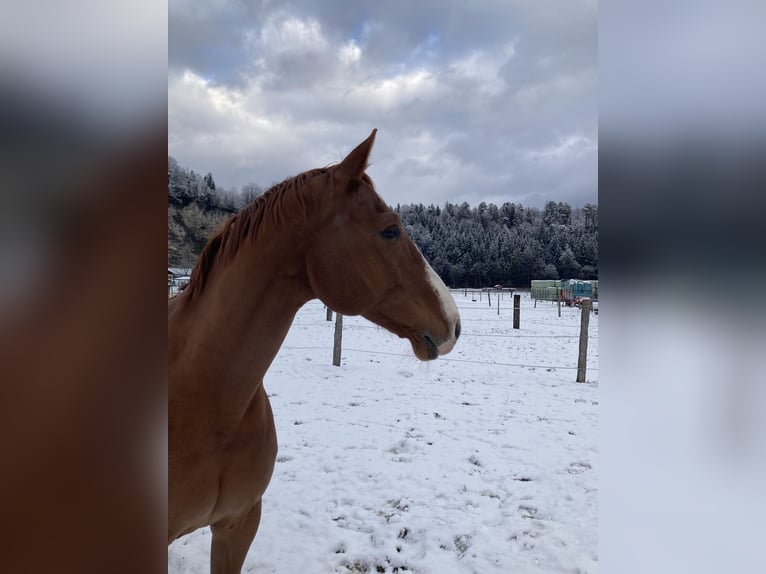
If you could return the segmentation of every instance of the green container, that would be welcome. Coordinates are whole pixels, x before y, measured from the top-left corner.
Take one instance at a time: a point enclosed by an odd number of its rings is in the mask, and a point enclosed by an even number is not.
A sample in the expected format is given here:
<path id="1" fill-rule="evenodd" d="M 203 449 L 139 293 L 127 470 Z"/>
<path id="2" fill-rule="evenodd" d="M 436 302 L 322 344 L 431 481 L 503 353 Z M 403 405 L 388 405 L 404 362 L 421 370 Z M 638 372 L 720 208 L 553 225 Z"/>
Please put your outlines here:
<path id="1" fill-rule="evenodd" d="M 550 287 L 546 288 L 546 295 L 545 299 L 553 301 L 557 300 L 560 288 L 561 287 L 555 286 L 554 287 Z"/>

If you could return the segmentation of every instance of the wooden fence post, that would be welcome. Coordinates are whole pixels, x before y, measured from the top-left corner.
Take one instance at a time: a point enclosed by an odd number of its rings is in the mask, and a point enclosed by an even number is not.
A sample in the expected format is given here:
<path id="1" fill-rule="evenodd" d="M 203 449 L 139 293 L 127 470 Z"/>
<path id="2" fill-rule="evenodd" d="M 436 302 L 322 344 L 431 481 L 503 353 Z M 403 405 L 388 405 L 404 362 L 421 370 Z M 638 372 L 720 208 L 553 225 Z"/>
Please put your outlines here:
<path id="1" fill-rule="evenodd" d="M 558 315 L 559 319 L 561 316 L 561 291 L 559 288 L 557 291 L 557 299 Z"/>
<path id="2" fill-rule="evenodd" d="M 514 302 L 513 323 L 513 329 L 520 329 L 520 295 L 516 294 L 518 295 L 514 295 Z"/>
<path id="3" fill-rule="evenodd" d="M 587 357 L 588 337 L 588 329 L 591 303 L 591 299 L 584 299 L 582 302 L 581 313 L 581 320 L 579 344 L 579 354 L 578 359 L 577 378 L 576 380 L 579 384 L 585 382 Z"/>
<path id="4" fill-rule="evenodd" d="M 328 321 L 332 321 L 332 317 L 333 313 L 331 309 L 328 307 L 326 307 L 326 320 Z"/>
<path id="5" fill-rule="evenodd" d="M 341 362 L 342 333 L 342 326 L 343 322 L 342 318 L 342 314 L 338 313 L 336 315 L 336 319 L 334 336 L 333 359 L 333 366 L 340 366 Z"/>
<path id="6" fill-rule="evenodd" d="M 488 306 L 491 307 L 491 291 L 488 290 Z"/>
<path id="7" fill-rule="evenodd" d="M 501 291 L 501 295 L 497 297 L 497 314 L 500 315 L 500 302 L 502 294 L 502 292 Z"/>

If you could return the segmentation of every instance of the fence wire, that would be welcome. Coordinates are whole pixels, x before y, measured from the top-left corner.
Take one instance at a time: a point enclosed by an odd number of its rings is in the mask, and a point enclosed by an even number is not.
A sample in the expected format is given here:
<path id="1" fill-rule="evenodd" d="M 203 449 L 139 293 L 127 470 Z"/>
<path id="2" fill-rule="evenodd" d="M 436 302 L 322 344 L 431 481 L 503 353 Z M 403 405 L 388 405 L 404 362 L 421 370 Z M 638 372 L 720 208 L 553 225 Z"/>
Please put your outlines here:
<path id="1" fill-rule="evenodd" d="M 493 362 L 465 359 L 448 358 L 440 357 L 439 362 L 452 362 L 478 364 L 492 366 L 501 366 L 525 368 L 559 369 L 566 370 L 577 370 L 577 367 L 554 365 L 517 364 L 515 363 Z M 361 349 L 343 347 L 342 352 L 348 351 L 362 353 L 394 356 L 406 358 L 412 358 L 412 355 L 408 354 L 385 351 Z M 283 346 L 282 349 L 287 350 L 305 350 L 332 351 L 333 347 L 299 346 Z M 593 371 L 598 371 L 598 367 L 592 367 L 588 366 L 586 370 Z"/>
<path id="2" fill-rule="evenodd" d="M 521 339 L 526 338 L 579 339 L 579 335 L 517 335 L 493 334 L 488 334 L 474 333 L 463 331 L 460 338 L 466 337 L 483 338 L 485 337 L 490 338 Z M 343 329 L 352 329 L 385 330 L 383 327 L 372 325 L 357 325 L 344 323 Z M 293 323 L 293 326 L 311 327 L 322 326 L 326 326 L 329 328 L 334 328 L 334 322 L 326 321 L 325 322 L 309 323 Z M 579 326 L 567 325 L 560 325 L 559 327 L 575 327 L 579 328 Z M 590 335 L 588 339 L 596 339 L 599 337 Z M 481 322 L 479 321 L 466 321 L 469 322 Z M 529 323 L 533 321 L 525 321 Z"/>
<path id="3" fill-rule="evenodd" d="M 445 358 L 441 357 L 439 362 L 454 363 L 464 363 L 494 366 L 530 369 L 565 370 L 578 370 L 579 366 L 557 365 L 544 365 L 520 363 L 494 362 L 471 359 Z M 510 335 L 498 333 L 473 333 L 469 331 L 461 333 L 461 338 L 466 337 L 477 339 L 487 338 L 494 339 L 579 339 L 580 335 Z M 392 356 L 407 358 L 413 357 L 409 354 L 378 350 L 361 349 L 349 347 L 343 347 L 341 352 L 350 352 Z M 328 330 L 334 326 L 334 319 L 317 322 L 293 323 L 294 326 L 307 327 L 327 326 Z M 333 347 L 319 346 L 288 346 L 281 347 L 286 350 L 300 350 L 333 351 Z M 523 323 L 534 324 L 543 324 L 550 327 L 580 329 L 580 325 L 558 324 L 552 324 L 548 322 L 525 319 Z M 550 302 L 551 306 L 538 308 L 526 305 L 518 308 L 525 313 L 532 311 L 550 312 L 555 302 Z M 471 310 L 484 310 L 497 312 L 497 307 L 488 305 L 484 307 L 478 306 L 457 305 L 458 309 Z M 344 323 L 343 329 L 370 329 L 379 330 L 383 328 L 375 325 L 361 325 Z M 486 325 L 486 321 L 479 320 L 463 319 L 462 324 L 481 323 Z M 586 364 L 586 370 L 598 372 L 598 368 Z M 512 304 L 501 307 L 506 311 L 514 309 Z M 588 335 L 589 340 L 598 339 L 598 336 Z M 505 315 L 501 321 L 510 320 L 510 315 Z M 462 294 L 462 291 L 453 291 L 452 294 Z"/>

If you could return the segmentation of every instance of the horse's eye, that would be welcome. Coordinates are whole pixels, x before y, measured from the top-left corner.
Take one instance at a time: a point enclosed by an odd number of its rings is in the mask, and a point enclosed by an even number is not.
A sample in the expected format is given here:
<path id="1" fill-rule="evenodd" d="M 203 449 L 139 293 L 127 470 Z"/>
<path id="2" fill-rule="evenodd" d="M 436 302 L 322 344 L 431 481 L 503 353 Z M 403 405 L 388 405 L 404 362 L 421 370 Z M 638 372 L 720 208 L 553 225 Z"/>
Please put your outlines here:
<path id="1" fill-rule="evenodd" d="M 398 226 L 393 225 L 380 232 L 380 235 L 385 239 L 393 239 L 399 236 L 400 232 Z"/>

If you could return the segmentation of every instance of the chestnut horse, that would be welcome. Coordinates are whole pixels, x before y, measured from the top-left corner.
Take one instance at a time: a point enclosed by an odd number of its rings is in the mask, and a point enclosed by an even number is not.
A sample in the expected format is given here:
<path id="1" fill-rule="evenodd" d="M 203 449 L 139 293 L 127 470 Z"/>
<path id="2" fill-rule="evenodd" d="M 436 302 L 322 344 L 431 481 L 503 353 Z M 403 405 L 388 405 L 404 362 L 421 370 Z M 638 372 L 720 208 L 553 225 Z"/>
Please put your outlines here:
<path id="1" fill-rule="evenodd" d="M 279 349 L 298 310 L 314 297 L 343 315 L 360 315 L 410 341 L 416 358 L 429 361 L 451 351 L 460 333 L 459 315 L 451 294 L 404 231 L 399 218 L 380 198 L 365 171 L 376 134 L 376 130 L 338 165 L 309 171 L 280 183 L 228 220 L 202 251 L 187 288 L 169 302 L 168 319 L 169 416 L 168 543 L 201 527 L 212 526 L 211 571 L 217 574 L 239 573 L 259 524 L 263 496 L 272 475 L 277 452 L 275 425 L 263 378 Z"/>

